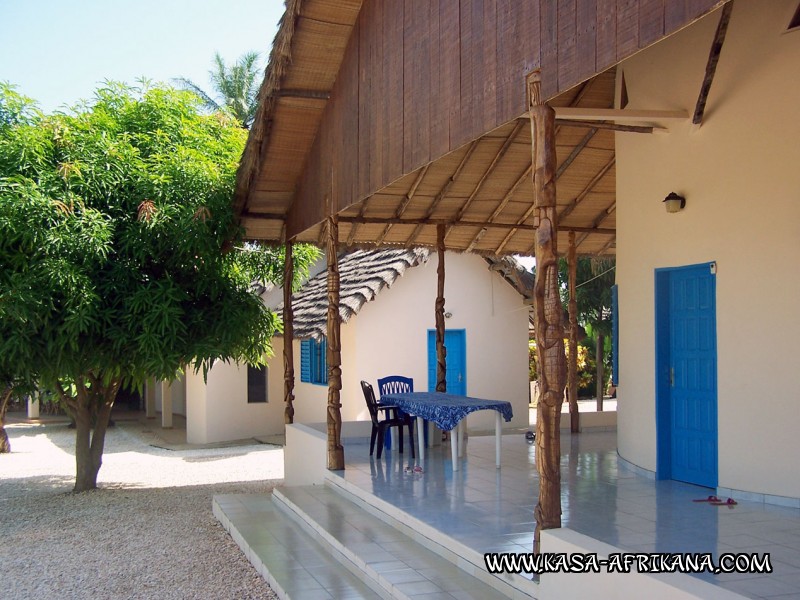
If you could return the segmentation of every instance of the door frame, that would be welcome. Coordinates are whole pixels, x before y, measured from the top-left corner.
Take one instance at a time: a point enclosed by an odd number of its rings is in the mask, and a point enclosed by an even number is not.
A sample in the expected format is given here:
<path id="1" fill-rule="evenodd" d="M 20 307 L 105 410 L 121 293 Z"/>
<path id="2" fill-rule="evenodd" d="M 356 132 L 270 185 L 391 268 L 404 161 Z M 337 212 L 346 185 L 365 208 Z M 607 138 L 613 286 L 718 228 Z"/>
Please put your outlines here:
<path id="1" fill-rule="evenodd" d="M 717 353 L 716 324 L 716 261 L 674 267 L 655 268 L 655 387 L 656 399 L 655 410 L 656 432 L 656 479 L 663 480 L 672 479 L 672 409 L 669 372 L 671 361 L 671 338 L 670 323 L 671 311 L 670 286 L 672 274 L 685 270 L 703 268 L 707 268 L 711 276 L 712 292 L 714 296 L 714 311 L 715 329 L 714 352 Z M 715 384 L 715 401 L 718 410 L 718 388 Z M 719 456 L 717 450 L 717 472 L 718 474 Z M 717 448 L 718 446 L 719 432 L 717 427 Z M 717 369 L 713 375 L 717 378 Z"/>

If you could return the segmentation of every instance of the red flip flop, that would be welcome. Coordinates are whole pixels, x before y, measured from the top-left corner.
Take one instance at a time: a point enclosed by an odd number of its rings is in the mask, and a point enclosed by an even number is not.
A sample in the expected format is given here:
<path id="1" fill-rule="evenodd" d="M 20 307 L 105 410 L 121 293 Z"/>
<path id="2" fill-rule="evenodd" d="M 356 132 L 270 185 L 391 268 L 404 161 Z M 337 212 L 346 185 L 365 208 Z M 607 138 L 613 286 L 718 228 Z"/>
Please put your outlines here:
<path id="1" fill-rule="evenodd" d="M 732 508 L 734 506 L 738 504 L 733 498 L 728 498 L 728 499 L 724 501 L 720 500 L 716 502 L 710 502 L 710 504 L 717 506 L 727 506 Z"/>
<path id="2" fill-rule="evenodd" d="M 694 499 L 693 502 L 713 503 L 722 502 L 719 498 L 714 495 L 711 495 L 706 498 L 702 499 Z"/>

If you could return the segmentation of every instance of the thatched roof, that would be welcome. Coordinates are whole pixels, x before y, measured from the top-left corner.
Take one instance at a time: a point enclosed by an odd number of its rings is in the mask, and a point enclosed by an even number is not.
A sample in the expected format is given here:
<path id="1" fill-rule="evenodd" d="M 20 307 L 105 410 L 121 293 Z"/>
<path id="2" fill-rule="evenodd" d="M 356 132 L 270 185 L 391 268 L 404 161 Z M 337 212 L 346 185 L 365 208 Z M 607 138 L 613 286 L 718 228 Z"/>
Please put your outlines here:
<path id="1" fill-rule="evenodd" d="M 366 303 L 375 299 L 381 291 L 387 289 L 409 269 L 426 263 L 430 255 L 430 250 L 422 248 L 396 248 L 377 250 L 358 250 L 347 253 L 339 259 L 340 285 L 340 314 L 343 324 L 358 313 Z M 315 338 L 319 339 L 327 334 L 327 271 L 323 270 L 312 277 L 292 296 L 294 335 L 296 339 Z M 530 299 L 534 276 L 510 256 L 499 259 L 486 259 L 490 270 L 496 271 L 525 299 Z M 284 304 L 280 304 L 275 310 L 282 312 Z"/>
<path id="2" fill-rule="evenodd" d="M 391 286 L 407 269 L 415 267 L 426 262 L 429 257 L 429 251 L 421 248 L 411 249 L 390 249 L 374 251 L 357 250 L 344 255 L 339 261 L 340 285 L 340 299 L 339 310 L 342 323 L 348 322 L 351 317 L 357 314 L 366 303 L 374 300 L 381 291 Z M 297 339 L 312 338 L 321 338 L 327 334 L 327 271 L 323 271 L 310 279 L 298 292 L 292 295 L 294 335 Z M 282 305 L 277 309 L 282 312 Z"/>

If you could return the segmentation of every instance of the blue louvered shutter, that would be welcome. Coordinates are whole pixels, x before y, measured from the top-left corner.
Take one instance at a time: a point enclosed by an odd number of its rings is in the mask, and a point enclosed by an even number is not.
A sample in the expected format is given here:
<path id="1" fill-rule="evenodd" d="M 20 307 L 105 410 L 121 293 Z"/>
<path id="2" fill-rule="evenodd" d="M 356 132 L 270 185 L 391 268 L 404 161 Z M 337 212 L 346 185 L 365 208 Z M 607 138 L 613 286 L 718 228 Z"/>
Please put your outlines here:
<path id="1" fill-rule="evenodd" d="M 301 341 L 301 382 L 311 382 L 311 340 L 307 339 Z"/>

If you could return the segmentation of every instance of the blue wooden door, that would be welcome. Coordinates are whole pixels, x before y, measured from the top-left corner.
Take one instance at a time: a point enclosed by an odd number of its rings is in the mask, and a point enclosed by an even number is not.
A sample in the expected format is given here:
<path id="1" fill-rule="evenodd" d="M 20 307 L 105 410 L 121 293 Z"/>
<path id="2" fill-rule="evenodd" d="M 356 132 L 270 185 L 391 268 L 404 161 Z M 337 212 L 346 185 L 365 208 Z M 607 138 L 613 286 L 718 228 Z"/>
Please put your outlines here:
<path id="1" fill-rule="evenodd" d="M 447 371 L 446 375 L 447 393 L 466 395 L 466 331 L 463 329 L 445 330 L 446 363 Z M 435 330 L 428 330 L 428 391 L 436 391 L 437 371 L 436 348 Z"/>
<path id="2" fill-rule="evenodd" d="M 661 316 L 657 325 L 661 340 L 659 356 L 659 413 L 663 418 L 659 420 L 659 429 L 668 427 L 669 431 L 659 431 L 659 466 L 669 478 L 714 488 L 718 481 L 717 376 L 715 284 L 714 263 L 663 271 L 657 297 L 668 305 L 656 313 Z"/>

